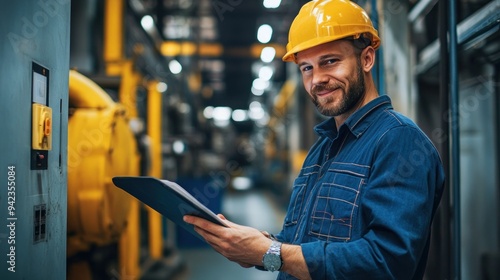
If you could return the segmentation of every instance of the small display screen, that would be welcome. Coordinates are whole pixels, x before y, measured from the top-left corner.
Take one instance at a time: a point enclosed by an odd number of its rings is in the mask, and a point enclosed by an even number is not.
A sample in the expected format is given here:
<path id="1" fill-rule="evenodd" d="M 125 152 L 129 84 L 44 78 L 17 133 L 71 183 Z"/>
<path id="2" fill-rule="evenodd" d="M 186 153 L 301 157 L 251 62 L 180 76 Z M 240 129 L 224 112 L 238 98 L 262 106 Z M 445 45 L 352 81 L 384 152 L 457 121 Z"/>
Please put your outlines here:
<path id="1" fill-rule="evenodd" d="M 42 66 L 38 64 L 33 62 L 32 67 L 32 102 L 48 106 L 48 86 L 49 70 Z"/>
<path id="2" fill-rule="evenodd" d="M 33 75 L 33 102 L 45 105 L 47 105 L 47 77 L 44 76 L 38 73 L 34 72 Z"/>

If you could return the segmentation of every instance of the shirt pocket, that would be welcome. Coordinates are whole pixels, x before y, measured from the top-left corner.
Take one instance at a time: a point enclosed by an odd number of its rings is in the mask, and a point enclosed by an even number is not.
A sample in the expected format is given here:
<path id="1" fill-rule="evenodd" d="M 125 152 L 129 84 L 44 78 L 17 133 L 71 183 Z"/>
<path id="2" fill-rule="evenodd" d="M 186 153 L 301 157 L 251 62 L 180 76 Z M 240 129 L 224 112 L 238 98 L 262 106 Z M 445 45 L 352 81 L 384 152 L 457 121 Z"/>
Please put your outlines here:
<path id="1" fill-rule="evenodd" d="M 351 238 L 353 223 L 358 207 L 358 199 L 360 189 L 364 182 L 363 176 L 358 176 L 350 172 L 342 173 L 338 171 L 329 170 L 324 176 L 314 203 L 313 210 L 311 214 L 310 226 L 309 234 L 325 241 L 349 241 Z"/>
<path id="2" fill-rule="evenodd" d="M 288 209 L 287 214 L 284 221 L 284 226 L 292 226 L 297 224 L 300 214 L 302 210 L 305 198 L 306 188 L 308 176 L 300 176 L 295 179 Z"/>
<path id="3" fill-rule="evenodd" d="M 314 181 L 318 173 L 319 167 L 318 165 L 312 165 L 303 167 L 298 177 L 294 180 L 292 192 L 288 209 L 284 222 L 284 226 L 288 227 L 296 225 L 303 210 L 306 198 L 307 186 L 308 182 Z"/>

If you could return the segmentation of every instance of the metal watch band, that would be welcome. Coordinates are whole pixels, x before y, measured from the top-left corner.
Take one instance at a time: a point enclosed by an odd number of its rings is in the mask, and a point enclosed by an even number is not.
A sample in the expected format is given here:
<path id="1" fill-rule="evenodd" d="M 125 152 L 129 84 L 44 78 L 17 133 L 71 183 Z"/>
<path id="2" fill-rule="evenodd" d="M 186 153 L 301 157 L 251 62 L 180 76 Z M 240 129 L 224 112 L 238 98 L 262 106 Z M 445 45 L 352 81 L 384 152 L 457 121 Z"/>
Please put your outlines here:
<path id="1" fill-rule="evenodd" d="M 273 240 L 267 252 L 268 253 L 277 254 L 275 255 L 280 255 L 281 247 L 282 243 L 276 240 Z"/>

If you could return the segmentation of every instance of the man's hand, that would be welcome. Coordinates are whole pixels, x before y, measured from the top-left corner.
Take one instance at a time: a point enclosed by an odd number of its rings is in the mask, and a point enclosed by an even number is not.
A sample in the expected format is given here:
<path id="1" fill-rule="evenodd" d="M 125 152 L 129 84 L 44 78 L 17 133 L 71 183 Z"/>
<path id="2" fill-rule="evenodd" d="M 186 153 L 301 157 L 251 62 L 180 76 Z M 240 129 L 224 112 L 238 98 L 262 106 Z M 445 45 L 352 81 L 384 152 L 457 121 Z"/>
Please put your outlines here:
<path id="1" fill-rule="evenodd" d="M 229 260 L 237 263 L 241 266 L 247 268 L 257 265 L 261 266 L 263 255 L 266 253 L 272 242 L 269 234 L 250 227 L 242 226 L 228 221 L 222 214 L 217 215 L 226 222 L 228 227 L 221 226 L 208 221 L 202 218 L 188 215 L 184 216 L 184 221 L 194 226 L 195 231 L 201 235 L 214 249 Z M 302 254 L 301 247 L 298 245 L 283 244 L 281 250 L 284 266 L 283 264 L 282 270 L 300 279 L 311 279 L 309 273 L 308 268 Z"/>
<path id="2" fill-rule="evenodd" d="M 194 226 L 195 231 L 199 234 L 218 252 L 229 260 L 237 263 L 243 267 L 248 268 L 257 265 L 262 265 L 262 257 L 268 249 L 272 241 L 260 231 L 250 227 L 243 226 L 230 222 L 221 214 L 217 215 L 225 221 L 228 227 L 220 226 L 198 217 L 188 215 L 184 216 L 184 221 Z"/>

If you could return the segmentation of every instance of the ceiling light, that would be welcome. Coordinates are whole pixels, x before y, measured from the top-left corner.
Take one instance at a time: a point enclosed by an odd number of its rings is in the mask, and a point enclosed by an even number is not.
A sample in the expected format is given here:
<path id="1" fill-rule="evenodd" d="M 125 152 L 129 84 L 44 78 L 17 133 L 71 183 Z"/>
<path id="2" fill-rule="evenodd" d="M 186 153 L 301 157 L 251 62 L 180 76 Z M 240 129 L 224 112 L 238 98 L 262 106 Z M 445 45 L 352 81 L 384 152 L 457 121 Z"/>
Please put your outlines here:
<path id="1" fill-rule="evenodd" d="M 264 44 L 269 42 L 270 41 L 272 36 L 273 30 L 271 26 L 267 24 L 263 24 L 258 28 L 257 37 L 257 38 L 259 42 Z"/>
<path id="2" fill-rule="evenodd" d="M 264 47 L 262 50 L 261 55 L 260 57 L 262 61 L 268 63 L 273 61 L 275 57 L 276 53 L 276 50 L 272 47 Z"/>
<path id="3" fill-rule="evenodd" d="M 280 6 L 281 0 L 264 0 L 263 2 L 263 6 L 266 8 L 275 9 L 273 8 L 278 8 Z"/>
<path id="4" fill-rule="evenodd" d="M 265 115 L 266 115 L 264 110 L 261 106 L 260 108 L 251 109 L 249 113 L 249 115 L 250 119 L 255 120 L 253 121 L 259 120 L 265 117 Z"/>
<path id="5" fill-rule="evenodd" d="M 183 154 L 186 150 L 186 146 L 183 141 L 179 140 L 175 140 L 177 141 L 174 141 L 172 147 L 175 154 Z"/>
<path id="6" fill-rule="evenodd" d="M 169 62 L 169 67 L 170 71 L 174 74 L 179 74 L 182 70 L 182 66 L 177 60 L 173 60 Z"/>
<path id="7" fill-rule="evenodd" d="M 252 84 L 253 88 L 257 89 L 258 90 L 264 90 L 268 88 L 270 84 L 269 80 L 265 80 L 260 78 L 258 78 L 254 80 Z"/>
<path id="8" fill-rule="evenodd" d="M 213 106 L 208 106 L 204 109 L 203 114 L 206 119 L 211 119 L 213 118 L 213 114 L 214 108 Z"/>
<path id="9" fill-rule="evenodd" d="M 248 120 L 248 112 L 245 110 L 239 109 L 237 109 L 232 112 L 232 119 L 237 122 L 240 122 Z"/>
<path id="10" fill-rule="evenodd" d="M 153 18 L 149 15 L 145 15 L 141 20 L 141 25 L 145 31 L 151 31 L 154 27 L 154 22 Z"/>
<path id="11" fill-rule="evenodd" d="M 230 107 L 215 107 L 213 111 L 213 119 L 217 121 L 226 121 L 230 119 L 231 118 L 232 110 Z"/>
<path id="12" fill-rule="evenodd" d="M 269 66 L 264 66 L 260 68 L 259 73 L 259 78 L 265 80 L 269 81 L 272 77 L 274 73 L 274 70 Z"/>
<path id="13" fill-rule="evenodd" d="M 242 191 L 245 190 L 252 188 L 253 184 L 252 180 L 250 178 L 246 177 L 235 177 L 232 181 L 232 185 L 234 189 Z"/>
<path id="14" fill-rule="evenodd" d="M 263 107 L 261 102 L 257 101 L 253 101 L 249 104 L 249 108 L 252 112 L 252 110 L 261 109 L 263 108 L 261 107 Z"/>
<path id="15" fill-rule="evenodd" d="M 264 92 L 264 90 L 259 90 L 253 87 L 251 89 L 252 94 L 256 96 L 262 96 Z"/>
<path id="16" fill-rule="evenodd" d="M 168 85 L 167 84 L 163 82 L 159 82 L 158 84 L 157 82 L 156 88 L 158 92 L 163 93 L 167 91 L 168 87 Z"/>

